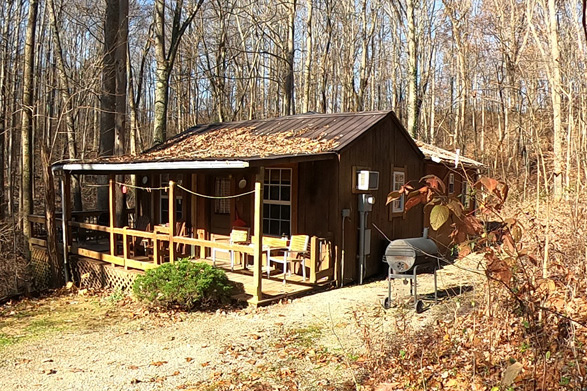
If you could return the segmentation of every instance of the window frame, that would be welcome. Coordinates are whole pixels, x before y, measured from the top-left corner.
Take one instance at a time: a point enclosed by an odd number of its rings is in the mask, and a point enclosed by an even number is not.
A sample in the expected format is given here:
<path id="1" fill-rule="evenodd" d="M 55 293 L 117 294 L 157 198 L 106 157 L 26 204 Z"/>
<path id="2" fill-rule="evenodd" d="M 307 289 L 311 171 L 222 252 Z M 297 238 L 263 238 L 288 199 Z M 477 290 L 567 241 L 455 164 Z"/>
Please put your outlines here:
<path id="1" fill-rule="evenodd" d="M 392 183 L 392 191 L 399 191 L 402 186 L 406 184 L 406 169 L 399 167 L 393 167 L 392 172 L 391 185 Z M 397 200 L 392 201 L 391 210 L 392 217 L 400 215 L 404 213 L 405 209 L 405 196 L 403 193 L 400 198 Z M 402 182 L 396 180 L 398 177 L 395 175 L 400 175 L 404 178 Z"/>
<path id="2" fill-rule="evenodd" d="M 448 177 L 448 181 L 447 190 L 449 195 L 453 195 L 455 192 L 455 177 L 454 173 L 449 173 Z"/>
<path id="3" fill-rule="evenodd" d="M 228 197 L 231 193 L 231 179 L 228 177 L 215 177 L 214 186 L 214 197 Z M 227 198 L 215 198 L 214 201 L 214 214 L 231 215 L 231 199 Z"/>
<path id="4" fill-rule="evenodd" d="M 265 175 L 263 181 L 264 190 L 263 195 L 262 206 L 265 210 L 266 204 L 270 209 L 271 205 L 285 206 L 289 206 L 289 215 L 288 219 L 283 219 L 280 214 L 280 218 L 270 218 L 264 211 L 262 224 L 263 226 L 263 235 L 269 236 L 280 237 L 284 234 L 289 235 L 293 234 L 293 212 L 294 202 L 293 198 L 294 192 L 294 169 L 291 167 L 267 167 L 265 170 Z M 285 222 L 289 222 L 289 233 L 285 232 L 273 233 L 271 231 L 271 221 L 278 221 L 281 232 L 281 225 Z M 279 187 L 279 199 L 270 199 L 271 191 L 271 187 Z M 289 200 L 281 200 L 282 188 L 289 187 Z M 276 184 L 271 182 L 271 175 L 273 171 L 279 171 L 279 182 Z M 284 182 L 282 173 L 285 171 L 289 171 L 289 183 Z M 266 231 L 265 227 L 267 221 L 267 229 Z"/>
<path id="5" fill-rule="evenodd" d="M 469 182 L 465 180 L 462 184 L 462 196 L 461 200 L 464 208 L 466 210 L 470 210 L 472 207 L 472 189 Z"/>

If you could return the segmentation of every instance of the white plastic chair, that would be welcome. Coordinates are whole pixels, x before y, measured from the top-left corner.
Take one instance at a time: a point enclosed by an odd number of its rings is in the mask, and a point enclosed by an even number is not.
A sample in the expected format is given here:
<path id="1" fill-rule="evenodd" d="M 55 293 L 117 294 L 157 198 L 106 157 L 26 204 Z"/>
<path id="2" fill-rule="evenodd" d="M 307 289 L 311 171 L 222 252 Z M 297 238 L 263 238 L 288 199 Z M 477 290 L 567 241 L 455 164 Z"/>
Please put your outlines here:
<path id="1" fill-rule="evenodd" d="M 303 280 L 306 281 L 305 256 L 308 251 L 309 241 L 309 235 L 292 235 L 290 241 L 288 248 L 285 250 L 281 250 L 283 253 L 276 256 L 271 256 L 271 249 L 268 249 L 267 254 L 267 265 L 269 270 L 269 263 L 272 262 L 283 264 L 284 282 L 285 283 L 286 276 L 288 272 L 288 263 L 291 261 L 301 261 L 297 257 L 301 255 L 301 259 Z"/>
<path id="2" fill-rule="evenodd" d="M 228 243 L 229 245 L 238 244 L 248 244 L 250 232 L 249 228 L 236 228 L 236 227 L 232 229 Z M 229 254 L 231 265 L 231 271 L 234 270 L 234 261 L 235 255 L 233 250 L 216 248 L 212 248 L 212 255 L 213 265 L 216 266 L 216 252 L 225 252 Z"/>

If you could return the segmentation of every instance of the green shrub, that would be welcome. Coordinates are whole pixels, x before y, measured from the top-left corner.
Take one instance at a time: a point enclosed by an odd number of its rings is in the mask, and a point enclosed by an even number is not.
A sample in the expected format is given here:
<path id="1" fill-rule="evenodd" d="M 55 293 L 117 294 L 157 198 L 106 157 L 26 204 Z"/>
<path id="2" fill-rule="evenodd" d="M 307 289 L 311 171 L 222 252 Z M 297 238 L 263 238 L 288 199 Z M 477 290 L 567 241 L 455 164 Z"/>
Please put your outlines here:
<path id="1" fill-rule="evenodd" d="M 221 270 L 204 263 L 196 263 L 186 259 L 182 259 L 175 263 L 166 263 L 154 269 L 147 270 L 145 274 L 137 277 L 133 286 L 133 293 L 140 300 L 148 303 L 153 306 L 168 308 L 179 308 L 185 310 L 191 310 L 197 307 L 210 307 L 228 302 L 232 287 L 225 273 Z"/>

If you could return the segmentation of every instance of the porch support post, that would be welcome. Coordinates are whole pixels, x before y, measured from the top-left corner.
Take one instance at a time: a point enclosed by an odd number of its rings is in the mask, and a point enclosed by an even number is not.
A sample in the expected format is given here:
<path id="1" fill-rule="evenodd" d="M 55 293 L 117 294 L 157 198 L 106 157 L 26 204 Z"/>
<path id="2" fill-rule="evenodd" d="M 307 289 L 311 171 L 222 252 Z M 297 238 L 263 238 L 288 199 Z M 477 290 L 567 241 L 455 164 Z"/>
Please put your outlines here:
<path id="1" fill-rule="evenodd" d="M 256 177 L 255 184 L 254 216 L 254 236 L 255 240 L 253 241 L 254 249 L 254 291 L 252 300 L 254 304 L 258 302 L 262 299 L 262 249 L 263 235 L 262 231 L 263 211 L 263 191 L 264 167 L 261 167 Z"/>
<path id="2" fill-rule="evenodd" d="M 124 269 L 127 270 L 128 268 L 127 264 L 128 256 L 128 238 L 127 231 L 128 227 L 124 225 L 123 230 L 122 240 L 123 246 L 123 253 L 124 265 Z M 133 238 L 135 237 L 130 236 Z"/>
<path id="3" fill-rule="evenodd" d="M 197 238 L 198 225 L 197 221 L 197 213 L 198 213 L 197 209 L 198 205 L 196 196 L 193 194 L 188 194 L 190 202 L 190 217 L 191 221 L 192 233 L 191 237 Z M 190 188 L 193 192 L 197 192 L 197 174 L 191 174 Z M 190 254 L 192 258 L 196 258 L 196 246 L 193 244 L 190 248 Z"/>
<path id="4" fill-rule="evenodd" d="M 63 252 L 63 264 L 65 281 L 66 285 L 69 281 L 69 274 L 68 270 L 69 266 L 69 246 L 71 239 L 69 228 L 69 222 L 71 218 L 71 208 L 70 178 L 70 174 L 64 173 L 60 180 L 61 184 L 62 228 Z"/>
<path id="5" fill-rule="evenodd" d="M 318 249 L 319 243 L 318 239 L 315 235 L 311 237 L 310 248 L 310 283 L 316 283 L 317 279 L 316 276 L 318 259 L 319 257 L 319 247 Z"/>
<path id="6" fill-rule="evenodd" d="M 168 220 L 169 222 L 169 261 L 174 264 L 175 258 L 175 254 L 174 237 L 176 234 L 176 223 L 175 216 L 176 218 L 175 207 L 175 182 L 171 180 L 169 182 L 169 191 L 168 195 L 169 207 L 168 206 L 169 216 Z"/>
<path id="7" fill-rule="evenodd" d="M 116 245 L 114 229 L 116 225 L 116 206 L 115 183 L 116 183 L 114 175 L 109 175 L 109 182 L 108 180 L 109 188 L 108 192 L 109 196 L 109 221 L 110 251 L 110 255 L 116 256 Z"/>

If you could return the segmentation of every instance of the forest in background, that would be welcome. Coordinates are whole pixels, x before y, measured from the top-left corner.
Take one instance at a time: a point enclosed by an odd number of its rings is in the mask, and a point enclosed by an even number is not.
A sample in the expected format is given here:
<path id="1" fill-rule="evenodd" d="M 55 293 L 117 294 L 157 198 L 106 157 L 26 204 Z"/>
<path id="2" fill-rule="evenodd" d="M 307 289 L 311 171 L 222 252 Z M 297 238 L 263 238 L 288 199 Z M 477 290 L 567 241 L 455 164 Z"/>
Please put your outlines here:
<path id="1" fill-rule="evenodd" d="M 231 0 L 183 1 L 72 0 L 7 0 L 0 4 L 0 140 L 3 191 L 0 196 L 2 215 L 26 214 L 28 193 L 35 199 L 42 198 L 41 145 L 48 146 L 47 162 L 126 153 L 134 154 L 195 124 L 272 117 L 308 112 L 336 112 L 393 109 L 415 138 L 464 153 L 487 164 L 492 175 L 517 182 L 524 191 L 531 182 L 540 194 L 554 193 L 556 199 L 579 191 L 587 176 L 586 153 L 587 144 L 585 64 L 587 53 L 582 21 L 583 10 L 581 1 L 520 0 L 400 0 L 285 0 L 280 2 Z M 33 45 L 27 54 L 27 39 Z"/>
<path id="2" fill-rule="evenodd" d="M 500 235 L 481 235 L 461 248 L 481 252 L 487 268 L 487 287 L 479 290 L 475 308 L 447 326 L 440 324 L 415 337 L 409 329 L 401 337 L 415 342 L 406 348 L 398 338 L 394 344 L 374 343 L 378 330 L 372 325 L 365 325 L 366 347 L 378 346 L 363 364 L 368 375 L 363 383 L 384 390 L 407 384 L 418 390 L 439 384 L 446 389 L 507 389 L 501 374 L 516 363 L 516 389 L 584 389 L 587 384 L 587 278 L 587 204 L 582 197 L 587 177 L 587 50 L 584 19 L 585 1 L 533 0 L 251 0 L 5 0 L 0 3 L 0 199 L 0 286 L 12 287 L 19 293 L 29 281 L 26 259 L 27 213 L 52 214 L 54 182 L 49 169 L 51 162 L 139 152 L 195 124 L 272 117 L 310 112 L 394 110 L 413 137 L 464 154 L 486 164 L 486 178 L 477 188 L 489 195 L 481 199 L 477 216 L 503 222 Z M 82 208 L 81 188 L 90 188 L 97 178 L 73 178 L 74 209 Z M 481 222 L 475 222 L 475 233 L 480 233 Z"/>

